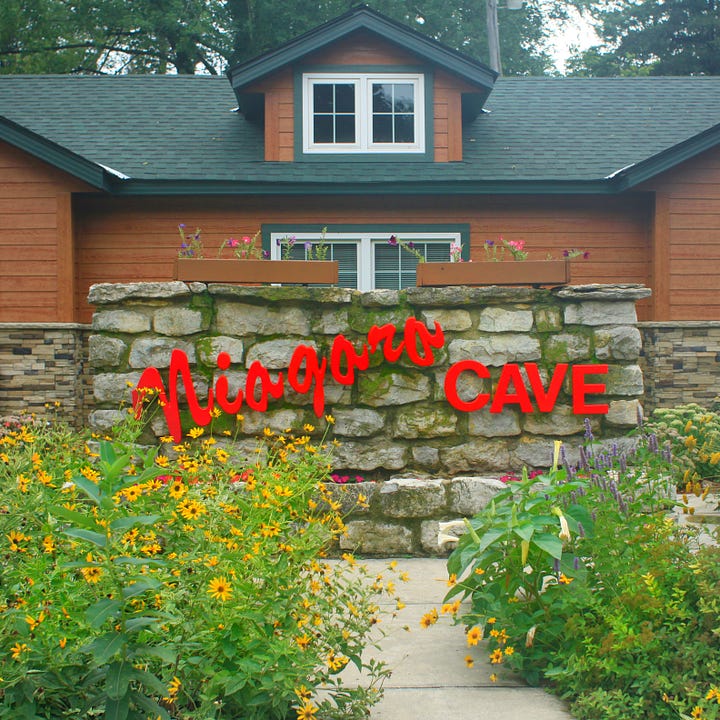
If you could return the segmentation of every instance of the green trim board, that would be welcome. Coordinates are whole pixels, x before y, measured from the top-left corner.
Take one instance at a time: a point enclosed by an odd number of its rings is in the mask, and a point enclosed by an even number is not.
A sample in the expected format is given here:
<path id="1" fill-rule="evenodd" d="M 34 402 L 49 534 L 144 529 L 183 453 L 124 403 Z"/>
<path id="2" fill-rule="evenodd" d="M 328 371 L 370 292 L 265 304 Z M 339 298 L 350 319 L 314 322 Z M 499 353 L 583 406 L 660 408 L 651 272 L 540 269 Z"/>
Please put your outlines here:
<path id="1" fill-rule="evenodd" d="M 297 68 L 293 75 L 294 133 L 294 162 L 348 162 L 352 163 L 363 162 L 434 162 L 434 72 L 426 67 L 398 65 L 313 65 Z M 397 73 L 410 73 L 424 76 L 424 120 L 425 148 L 424 152 L 410 152 L 393 150 L 365 152 L 359 151 L 347 152 L 339 151 L 323 153 L 304 153 L 304 137 L 303 76 L 309 73 L 365 74 L 374 73 L 382 73 L 390 75 Z"/>
<path id="2" fill-rule="evenodd" d="M 620 170 L 610 178 L 616 181 L 620 191 L 631 188 L 664 172 L 672 169 L 681 163 L 691 159 L 699 154 L 720 144 L 720 123 L 713 127 L 650 158 L 636 164 Z"/>
<path id="3" fill-rule="evenodd" d="M 271 234 L 280 233 L 290 235 L 294 233 L 314 233 L 320 235 L 323 231 L 330 233 L 386 234 L 390 236 L 394 233 L 456 233 L 460 235 L 462 247 L 462 258 L 467 262 L 470 258 L 470 223 L 432 223 L 428 224 L 406 223 L 375 223 L 365 224 L 361 223 L 323 224 L 264 223 L 261 227 L 262 246 L 264 250 L 270 252 L 271 248 Z"/>
<path id="4" fill-rule="evenodd" d="M 480 92 L 487 98 L 499 74 L 486 65 L 447 47 L 429 37 L 372 10 L 366 6 L 360 6 L 300 36 L 280 47 L 245 63 L 236 66 L 226 71 L 233 88 L 237 94 L 250 84 L 288 65 L 299 62 L 302 58 L 358 30 L 367 30 L 412 53 L 459 76 L 478 87 Z"/>
<path id="5" fill-rule="evenodd" d="M 100 166 L 87 160 L 51 141 L 23 127 L 3 116 L 0 116 L 0 139 L 69 174 L 97 188 L 109 190 L 111 173 Z"/>

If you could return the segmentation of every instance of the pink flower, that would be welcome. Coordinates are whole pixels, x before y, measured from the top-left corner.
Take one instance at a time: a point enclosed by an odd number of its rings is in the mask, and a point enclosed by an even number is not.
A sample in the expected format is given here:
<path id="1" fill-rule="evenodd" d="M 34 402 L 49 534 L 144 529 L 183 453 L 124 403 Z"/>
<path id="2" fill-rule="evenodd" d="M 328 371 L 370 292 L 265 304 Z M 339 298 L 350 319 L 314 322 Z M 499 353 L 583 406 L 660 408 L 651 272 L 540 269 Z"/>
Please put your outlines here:
<path id="1" fill-rule="evenodd" d="M 239 242 L 236 238 L 231 238 L 226 241 L 227 248 L 228 247 L 234 248 L 239 246 Z"/>
<path id="2" fill-rule="evenodd" d="M 243 236 L 242 241 L 246 245 L 251 243 L 253 239 L 248 236 Z"/>

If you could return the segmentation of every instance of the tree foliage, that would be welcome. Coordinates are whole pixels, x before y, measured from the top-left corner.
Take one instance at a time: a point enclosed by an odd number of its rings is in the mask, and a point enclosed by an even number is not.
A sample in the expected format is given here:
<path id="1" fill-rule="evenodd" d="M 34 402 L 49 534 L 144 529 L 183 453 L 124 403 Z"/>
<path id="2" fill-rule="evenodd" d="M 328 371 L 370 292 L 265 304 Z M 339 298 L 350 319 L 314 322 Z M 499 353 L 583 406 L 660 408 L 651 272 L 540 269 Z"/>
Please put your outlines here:
<path id="1" fill-rule="evenodd" d="M 117 0 L 3 0 L 0 4 L 0 73 L 216 73 L 267 51 L 343 13 L 356 4 L 354 0 L 322 0 L 312 3 L 302 0 Z M 371 7 L 481 61 L 487 62 L 486 0 L 383 0 L 370 0 Z M 500 42 L 505 74 L 543 74 L 552 70 L 552 61 L 545 47 L 549 21 L 563 17 L 567 4 L 556 0 L 527 0 L 521 11 L 499 10 Z"/>
<path id="2" fill-rule="evenodd" d="M 576 53 L 568 65 L 570 74 L 603 76 L 622 75 L 663 75 L 720 74 L 720 1 L 712 0 L 619 0 L 615 2 L 588 2 L 587 7 L 596 24 L 604 43 L 581 53 Z"/>

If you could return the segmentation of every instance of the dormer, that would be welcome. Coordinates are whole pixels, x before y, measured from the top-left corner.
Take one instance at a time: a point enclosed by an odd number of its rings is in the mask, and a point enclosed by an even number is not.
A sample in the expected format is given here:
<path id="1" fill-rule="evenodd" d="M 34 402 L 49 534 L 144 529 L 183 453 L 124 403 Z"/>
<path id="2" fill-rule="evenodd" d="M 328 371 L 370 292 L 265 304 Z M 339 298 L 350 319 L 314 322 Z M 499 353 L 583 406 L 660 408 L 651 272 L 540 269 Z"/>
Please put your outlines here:
<path id="1" fill-rule="evenodd" d="M 362 5 L 278 48 L 228 71 L 240 110 L 250 122 L 264 123 L 265 160 L 287 162 L 350 161 L 394 161 L 448 162 L 462 160 L 462 124 L 476 117 L 492 89 L 497 74 L 488 67 Z"/>

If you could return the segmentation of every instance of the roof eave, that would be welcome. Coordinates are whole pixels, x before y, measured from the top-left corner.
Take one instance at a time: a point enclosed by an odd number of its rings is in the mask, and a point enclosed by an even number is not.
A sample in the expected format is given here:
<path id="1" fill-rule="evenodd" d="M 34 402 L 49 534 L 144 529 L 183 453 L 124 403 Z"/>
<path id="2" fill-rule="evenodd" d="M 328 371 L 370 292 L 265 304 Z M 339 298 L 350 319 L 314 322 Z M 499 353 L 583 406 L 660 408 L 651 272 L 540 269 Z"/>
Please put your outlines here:
<path id="1" fill-rule="evenodd" d="M 720 144 L 720 123 L 702 132 L 655 155 L 614 174 L 612 179 L 622 191 L 633 188 L 675 167 Z"/>
<path id="2" fill-rule="evenodd" d="M 405 196 L 418 195 L 450 196 L 463 195 L 562 195 L 615 194 L 622 191 L 615 182 L 604 180 L 570 181 L 557 180 L 499 181 L 430 181 L 345 183 L 331 182 L 280 182 L 189 180 L 146 180 L 130 179 L 116 184 L 111 191 L 116 195 L 145 195 L 149 196 L 168 195 L 201 195 L 276 196 L 387 195 Z"/>
<path id="3" fill-rule="evenodd" d="M 114 183 L 113 174 L 101 166 L 86 159 L 48 139 L 35 133 L 3 116 L 0 116 L 0 139 L 94 187 L 103 190 L 111 190 Z"/>

